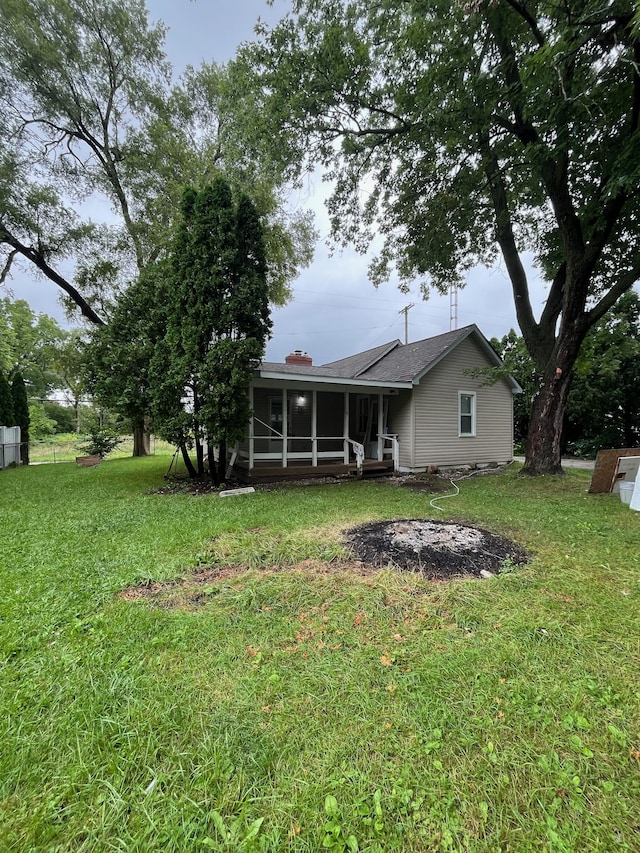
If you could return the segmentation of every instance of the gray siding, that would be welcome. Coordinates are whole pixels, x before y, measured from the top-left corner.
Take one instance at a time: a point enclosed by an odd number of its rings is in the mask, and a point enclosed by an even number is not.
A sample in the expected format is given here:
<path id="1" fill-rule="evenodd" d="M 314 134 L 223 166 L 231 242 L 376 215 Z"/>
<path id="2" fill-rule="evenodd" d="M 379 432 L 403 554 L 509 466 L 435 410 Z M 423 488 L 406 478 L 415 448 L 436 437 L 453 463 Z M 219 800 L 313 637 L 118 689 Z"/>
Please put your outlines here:
<path id="1" fill-rule="evenodd" d="M 389 431 L 398 435 L 401 469 L 414 467 L 413 454 L 413 412 L 412 391 L 401 391 L 398 395 L 389 397 L 389 412 L 388 417 Z"/>
<path id="2" fill-rule="evenodd" d="M 415 438 L 413 468 L 424 468 L 430 465 L 444 466 L 509 461 L 513 455 L 513 395 L 509 386 L 502 380 L 491 386 L 482 386 L 482 378 L 473 378 L 463 371 L 490 364 L 479 346 L 471 339 L 467 339 L 423 377 L 419 385 L 415 387 L 413 401 Z M 476 436 L 459 436 L 458 395 L 460 391 L 476 392 Z"/>

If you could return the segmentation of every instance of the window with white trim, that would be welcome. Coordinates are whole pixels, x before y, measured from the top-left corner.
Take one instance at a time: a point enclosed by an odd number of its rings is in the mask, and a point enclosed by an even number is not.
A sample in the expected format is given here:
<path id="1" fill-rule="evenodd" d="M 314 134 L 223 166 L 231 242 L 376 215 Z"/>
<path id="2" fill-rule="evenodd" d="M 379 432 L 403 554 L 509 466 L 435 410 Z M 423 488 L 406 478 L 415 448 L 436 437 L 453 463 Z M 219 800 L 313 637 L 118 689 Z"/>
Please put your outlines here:
<path id="1" fill-rule="evenodd" d="M 459 436 L 475 436 L 476 432 L 476 394 L 473 392 L 465 392 L 459 391 Z"/>

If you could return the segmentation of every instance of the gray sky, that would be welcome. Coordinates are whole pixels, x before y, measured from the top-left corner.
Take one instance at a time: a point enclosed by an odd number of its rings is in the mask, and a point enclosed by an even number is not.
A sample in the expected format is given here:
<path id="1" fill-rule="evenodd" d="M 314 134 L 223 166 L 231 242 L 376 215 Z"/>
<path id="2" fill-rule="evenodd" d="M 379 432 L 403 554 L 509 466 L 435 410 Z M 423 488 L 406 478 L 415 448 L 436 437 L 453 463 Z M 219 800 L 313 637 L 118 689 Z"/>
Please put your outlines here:
<path id="1" fill-rule="evenodd" d="M 274 327 L 266 358 L 272 361 L 282 361 L 291 350 L 300 349 L 307 351 L 317 364 L 337 359 L 397 338 L 404 340 L 404 315 L 398 314 L 408 303 L 416 303 L 409 313 L 409 340 L 417 340 L 447 331 L 451 328 L 449 296 L 433 295 L 427 302 L 422 299 L 417 283 L 410 294 L 402 294 L 393 280 L 376 290 L 367 279 L 367 259 L 350 250 L 330 255 L 324 240 L 329 232 L 328 220 L 323 207 L 324 186 L 319 178 L 316 185 L 310 185 L 308 197 L 300 196 L 300 205 L 315 209 L 320 237 L 312 265 L 301 273 L 293 288 L 294 297 L 287 306 L 273 312 Z M 166 50 L 177 77 L 188 63 L 197 67 L 203 61 L 225 62 L 233 56 L 238 45 L 254 37 L 253 28 L 259 17 L 272 24 L 289 8 L 289 0 L 276 0 L 272 8 L 263 0 L 147 0 L 151 20 L 162 19 L 168 27 Z M 458 292 L 458 327 L 475 322 L 488 338 L 505 335 L 511 327 L 517 328 L 509 280 L 503 267 L 490 270 L 478 269 L 469 274 L 466 287 Z M 57 302 L 59 289 L 51 283 L 20 274 L 9 283 L 15 299 L 25 298 L 35 311 L 42 311 L 63 320 L 63 313 Z M 533 276 L 533 309 L 538 316 L 545 300 L 545 289 Z"/>

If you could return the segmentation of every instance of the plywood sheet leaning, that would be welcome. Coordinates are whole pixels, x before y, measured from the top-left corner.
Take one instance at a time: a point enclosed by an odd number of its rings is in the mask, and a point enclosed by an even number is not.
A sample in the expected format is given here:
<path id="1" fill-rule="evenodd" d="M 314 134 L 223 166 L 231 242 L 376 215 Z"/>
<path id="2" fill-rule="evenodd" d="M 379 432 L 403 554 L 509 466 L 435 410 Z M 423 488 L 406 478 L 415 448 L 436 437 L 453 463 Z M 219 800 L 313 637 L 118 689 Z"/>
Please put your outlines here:
<path id="1" fill-rule="evenodd" d="M 600 450 L 597 455 L 595 466 L 589 489 L 589 493 L 604 493 L 611 492 L 614 484 L 618 460 L 620 457 L 627 457 L 640 456 L 640 448 L 624 448 L 622 449 L 612 449 Z"/>

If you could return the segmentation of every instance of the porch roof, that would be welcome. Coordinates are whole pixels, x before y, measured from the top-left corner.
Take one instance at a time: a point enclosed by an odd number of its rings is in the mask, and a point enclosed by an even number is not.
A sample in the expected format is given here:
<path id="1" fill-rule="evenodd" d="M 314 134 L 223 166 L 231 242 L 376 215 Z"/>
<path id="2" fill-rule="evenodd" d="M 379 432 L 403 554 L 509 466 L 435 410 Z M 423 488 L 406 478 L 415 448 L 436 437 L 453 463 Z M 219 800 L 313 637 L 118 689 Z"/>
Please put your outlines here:
<path id="1" fill-rule="evenodd" d="M 371 379 L 343 377 L 333 372 L 326 371 L 323 367 L 310 367 L 295 365 L 285 365 L 273 363 L 262 363 L 256 372 L 256 377 L 261 380 L 282 382 L 286 381 L 293 384 L 315 384 L 327 386 L 336 386 L 383 389 L 410 389 L 413 384 L 409 381 L 387 381 L 379 379 Z"/>

